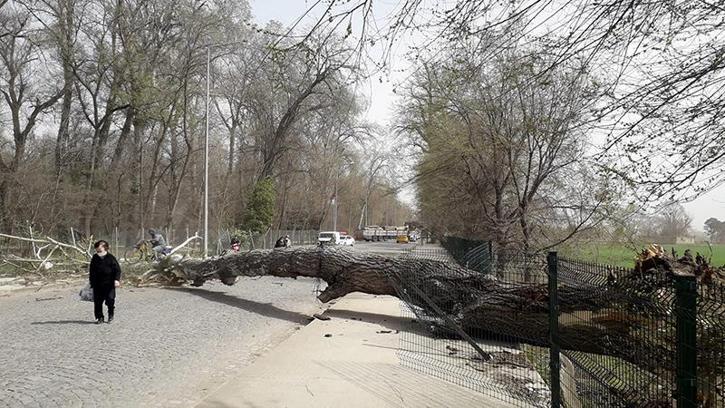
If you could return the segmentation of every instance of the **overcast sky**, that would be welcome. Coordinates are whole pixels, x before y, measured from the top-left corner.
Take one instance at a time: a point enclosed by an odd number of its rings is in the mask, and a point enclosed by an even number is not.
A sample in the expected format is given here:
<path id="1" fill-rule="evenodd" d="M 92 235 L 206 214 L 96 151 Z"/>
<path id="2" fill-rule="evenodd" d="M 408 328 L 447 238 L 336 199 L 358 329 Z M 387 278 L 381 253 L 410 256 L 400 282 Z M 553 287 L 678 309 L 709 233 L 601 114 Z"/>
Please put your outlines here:
<path id="1" fill-rule="evenodd" d="M 406 79 L 410 73 L 402 57 L 406 50 L 406 45 L 404 41 L 398 48 L 398 55 L 393 57 L 394 65 L 389 75 L 384 74 L 378 75 L 363 84 L 359 85 L 359 90 L 365 97 L 368 103 L 365 115 L 368 121 L 385 126 L 391 125 L 392 114 L 397 98 L 393 91 L 394 85 Z M 294 23 L 316 1 L 304 0 L 251 0 L 252 12 L 254 17 L 258 24 L 262 25 L 271 20 L 276 20 L 288 26 Z M 725 221 L 725 184 L 700 197 L 692 202 L 683 204 L 693 220 L 692 226 L 695 230 L 702 231 L 705 220 L 712 217 Z M 398 0 L 380 0 L 375 2 L 375 13 L 381 21 L 385 18 L 386 14 L 393 10 Z M 407 201 L 412 199 L 411 194 L 403 194 Z M 301 27 L 310 26 L 309 19 L 306 25 L 303 20 Z"/>

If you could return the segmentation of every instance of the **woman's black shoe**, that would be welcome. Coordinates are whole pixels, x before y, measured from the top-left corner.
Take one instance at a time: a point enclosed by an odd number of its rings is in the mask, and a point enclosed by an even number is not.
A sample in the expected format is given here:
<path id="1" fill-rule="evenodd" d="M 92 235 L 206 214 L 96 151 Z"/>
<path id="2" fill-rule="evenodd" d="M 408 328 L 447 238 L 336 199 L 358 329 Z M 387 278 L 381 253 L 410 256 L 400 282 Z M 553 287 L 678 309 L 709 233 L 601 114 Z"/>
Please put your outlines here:
<path id="1" fill-rule="evenodd" d="M 104 319 L 102 318 L 100 318 L 96 320 L 95 324 L 99 324 L 103 323 Z"/>

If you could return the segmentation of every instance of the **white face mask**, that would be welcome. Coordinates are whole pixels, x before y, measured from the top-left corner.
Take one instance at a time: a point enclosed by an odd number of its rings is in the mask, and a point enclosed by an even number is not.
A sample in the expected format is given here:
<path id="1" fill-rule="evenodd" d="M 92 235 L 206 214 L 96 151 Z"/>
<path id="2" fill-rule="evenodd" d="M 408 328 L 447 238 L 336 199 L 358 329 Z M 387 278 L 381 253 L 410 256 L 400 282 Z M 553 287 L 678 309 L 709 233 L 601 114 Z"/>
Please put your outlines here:
<path id="1" fill-rule="evenodd" d="M 100 249 L 102 250 L 96 252 L 100 257 L 104 257 L 107 253 L 108 252 L 104 249 Z"/>

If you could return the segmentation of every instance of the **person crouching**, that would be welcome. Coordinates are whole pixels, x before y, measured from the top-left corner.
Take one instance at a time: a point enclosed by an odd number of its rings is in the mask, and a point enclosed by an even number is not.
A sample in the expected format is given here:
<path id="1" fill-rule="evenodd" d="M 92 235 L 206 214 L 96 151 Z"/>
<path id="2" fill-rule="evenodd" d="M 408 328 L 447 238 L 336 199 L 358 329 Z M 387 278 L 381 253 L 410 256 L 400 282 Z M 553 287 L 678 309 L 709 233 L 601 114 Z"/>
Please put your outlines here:
<path id="1" fill-rule="evenodd" d="M 115 288 L 120 287 L 121 272 L 120 265 L 114 256 L 108 252 L 109 245 L 107 241 L 101 240 L 94 244 L 96 254 L 92 257 L 89 268 L 89 278 L 90 284 L 93 290 L 94 306 L 94 313 L 97 325 L 104 322 L 103 306 L 104 300 L 108 309 L 108 324 L 114 319 L 115 303 Z"/>

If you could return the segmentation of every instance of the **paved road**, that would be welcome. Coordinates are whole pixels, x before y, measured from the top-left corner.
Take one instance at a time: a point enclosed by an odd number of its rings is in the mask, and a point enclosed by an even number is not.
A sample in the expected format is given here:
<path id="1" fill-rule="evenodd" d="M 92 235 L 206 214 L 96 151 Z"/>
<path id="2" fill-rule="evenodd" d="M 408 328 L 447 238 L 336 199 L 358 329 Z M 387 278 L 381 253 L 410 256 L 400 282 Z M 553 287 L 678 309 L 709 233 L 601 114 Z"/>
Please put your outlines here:
<path id="1" fill-rule="evenodd" d="M 311 279 L 292 280 L 269 277 L 243 279 L 230 288 L 219 283 L 208 283 L 202 288 L 167 289 L 153 288 L 123 288 L 118 291 L 116 319 L 113 324 L 93 325 L 92 303 L 77 300 L 79 287 L 0 295 L 0 407 L 119 407 L 142 406 L 151 407 L 192 406 L 234 376 L 257 356 L 279 343 L 308 321 L 308 316 L 323 307 L 314 297 L 318 283 Z M 413 246 L 409 244 L 359 242 L 353 250 L 394 256 Z"/>
<path id="2" fill-rule="evenodd" d="M 257 356 L 286 338 L 307 321 L 307 317 L 321 308 L 314 295 L 316 281 L 309 279 L 290 280 L 264 277 L 243 279 L 231 288 L 220 284 L 208 284 L 198 289 L 133 288 L 120 290 L 118 294 L 116 319 L 112 324 L 92 325 L 92 303 L 77 301 L 77 288 L 18 293 L 0 296 L 0 407 L 73 407 L 192 406 L 224 383 Z"/>
<path id="3" fill-rule="evenodd" d="M 357 251 L 363 251 L 376 254 L 390 256 L 410 256 L 418 258 L 423 258 L 434 259 L 444 261 L 453 261 L 443 248 L 436 244 L 425 244 L 415 243 L 399 244 L 394 241 L 372 242 L 359 241 L 355 243 L 354 249 Z"/>
<path id="4" fill-rule="evenodd" d="M 415 244 L 410 243 L 406 244 L 399 244 L 394 241 L 368 242 L 363 241 L 356 241 L 354 247 L 355 250 L 393 256 L 402 254 L 405 252 L 410 250 L 415 247 Z"/>

